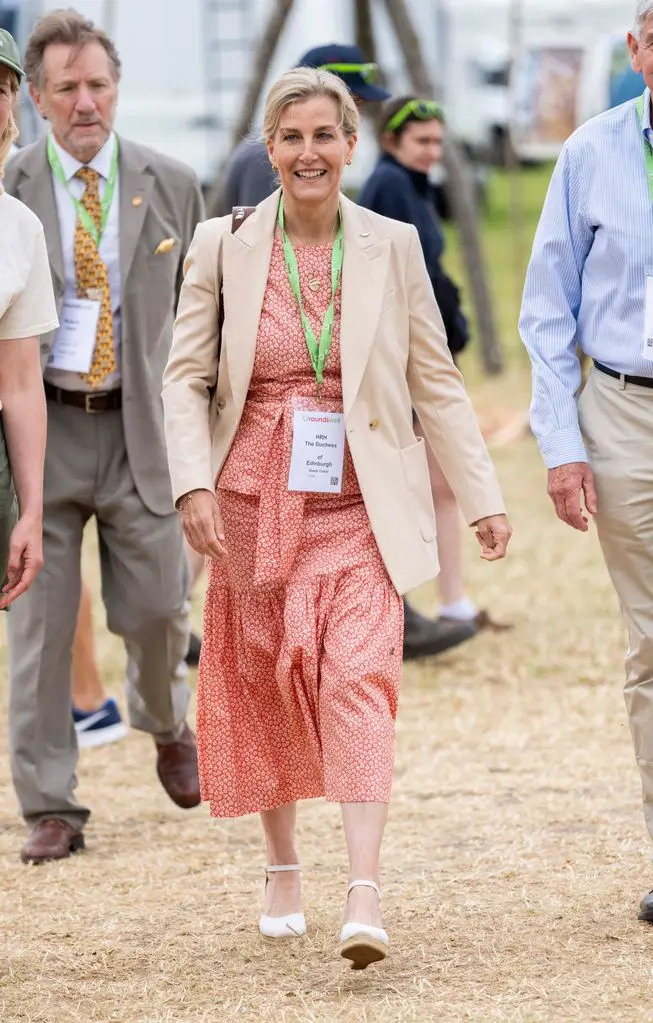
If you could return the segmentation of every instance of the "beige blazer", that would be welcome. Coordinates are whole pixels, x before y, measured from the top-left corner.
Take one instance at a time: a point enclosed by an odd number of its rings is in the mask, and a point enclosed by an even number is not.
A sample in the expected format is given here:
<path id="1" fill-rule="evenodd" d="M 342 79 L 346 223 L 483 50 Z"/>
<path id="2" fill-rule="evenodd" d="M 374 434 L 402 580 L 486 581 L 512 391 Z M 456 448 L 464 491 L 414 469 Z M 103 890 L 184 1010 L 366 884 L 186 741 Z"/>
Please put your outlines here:
<path id="1" fill-rule="evenodd" d="M 468 522 L 505 511 L 499 485 L 460 375 L 452 361 L 415 228 L 365 210 L 342 196 L 341 206 L 344 228 L 341 323 L 342 389 L 347 439 L 374 534 L 392 582 L 402 594 L 438 574 L 438 564 L 434 513 L 424 440 L 415 437 L 412 416 L 413 406 Z M 238 428 L 251 379 L 259 322 L 269 269 L 279 197 L 279 191 L 264 201 L 233 236 L 230 216 L 200 223 L 188 253 L 170 356 L 164 375 L 163 399 L 166 439 L 174 499 L 198 487 L 212 491 Z M 220 359 L 218 367 L 218 324 L 221 278 L 223 282 L 224 322 Z"/>

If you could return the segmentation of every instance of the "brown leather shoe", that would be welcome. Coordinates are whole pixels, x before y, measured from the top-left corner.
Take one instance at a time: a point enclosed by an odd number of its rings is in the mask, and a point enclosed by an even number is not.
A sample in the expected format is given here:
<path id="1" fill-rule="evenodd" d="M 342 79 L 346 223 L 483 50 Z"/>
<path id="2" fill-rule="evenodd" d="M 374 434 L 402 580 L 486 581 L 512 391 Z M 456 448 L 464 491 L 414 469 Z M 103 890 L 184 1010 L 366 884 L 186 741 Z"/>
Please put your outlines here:
<path id="1" fill-rule="evenodd" d="M 67 858 L 73 853 L 85 847 L 84 835 L 68 823 L 58 818 L 49 818 L 41 821 L 31 834 L 21 852 L 21 859 L 23 863 L 38 863 Z"/>
<path id="2" fill-rule="evenodd" d="M 180 739 L 170 744 L 157 744 L 157 774 L 165 790 L 175 804 L 182 808 L 193 808 L 201 802 L 195 736 L 186 724 Z"/>

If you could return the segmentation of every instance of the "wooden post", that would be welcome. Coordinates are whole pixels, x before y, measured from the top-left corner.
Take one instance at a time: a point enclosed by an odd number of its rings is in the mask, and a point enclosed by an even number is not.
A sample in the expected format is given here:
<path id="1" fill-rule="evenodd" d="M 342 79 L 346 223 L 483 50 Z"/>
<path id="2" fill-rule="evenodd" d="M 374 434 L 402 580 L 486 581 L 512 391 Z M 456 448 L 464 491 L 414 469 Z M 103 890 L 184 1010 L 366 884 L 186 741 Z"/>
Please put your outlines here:
<path id="1" fill-rule="evenodd" d="M 376 63 L 376 51 L 371 12 L 371 5 L 370 0 L 354 0 L 355 5 L 356 43 L 362 51 L 367 61 Z"/>
<path id="2" fill-rule="evenodd" d="M 524 209 L 521 165 L 513 141 L 513 131 L 516 127 L 518 110 L 517 93 L 511 80 L 511 101 L 509 113 L 508 129 L 505 134 L 504 164 L 508 174 L 510 199 L 509 205 L 510 215 L 510 231 L 513 243 L 514 283 L 518 308 L 521 302 L 527 261 L 524 233 Z M 523 24 L 523 0 L 512 0 L 510 11 L 510 53 L 511 69 L 515 69 L 515 61 L 520 48 Z"/>
<path id="3" fill-rule="evenodd" d="M 466 268 L 475 308 L 483 365 L 488 374 L 500 373 L 504 365 L 497 336 L 492 305 L 478 229 L 474 184 L 469 162 L 451 135 L 447 134 L 443 158 L 455 216 L 459 229 Z M 383 0 L 404 56 L 406 69 L 414 89 L 420 96 L 437 98 L 436 87 L 426 67 L 419 40 L 406 4 L 404 0 Z"/>
<path id="4" fill-rule="evenodd" d="M 294 5 L 294 0 L 277 0 L 252 58 L 252 74 L 241 104 L 240 112 L 233 129 L 230 149 L 236 146 L 251 128 L 252 121 L 260 98 L 268 71 L 288 18 Z M 215 181 L 208 194 L 206 203 L 208 216 L 214 216 L 218 214 L 223 177 L 226 161 L 218 169 Z"/>

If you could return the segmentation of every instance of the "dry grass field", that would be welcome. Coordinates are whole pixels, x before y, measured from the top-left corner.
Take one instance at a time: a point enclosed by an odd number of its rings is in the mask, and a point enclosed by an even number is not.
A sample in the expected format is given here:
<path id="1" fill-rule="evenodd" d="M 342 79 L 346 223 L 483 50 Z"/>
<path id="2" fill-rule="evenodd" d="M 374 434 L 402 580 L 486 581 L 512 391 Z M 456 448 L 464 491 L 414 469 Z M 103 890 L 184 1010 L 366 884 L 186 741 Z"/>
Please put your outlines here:
<path id="1" fill-rule="evenodd" d="M 469 537 L 469 571 L 476 596 L 498 616 L 515 622 L 513 632 L 481 636 L 456 653 L 406 668 L 400 713 L 395 794 L 384 857 L 384 906 L 393 952 L 385 964 L 356 975 L 337 956 L 336 937 L 347 872 L 338 810 L 318 802 L 303 805 L 299 827 L 309 933 L 302 941 L 268 945 L 255 931 L 263 861 L 257 820 L 212 822 L 203 807 L 186 814 L 170 804 L 155 780 L 151 742 L 137 733 L 115 746 L 82 754 L 80 793 L 93 807 L 86 852 L 60 865 L 26 868 L 17 859 L 23 834 L 9 781 L 6 740 L 0 744 L 0 885 L 3 921 L 0 966 L 0 1019 L 5 1023 L 208 1023 L 238 1018 L 285 1023 L 316 1021 L 538 1023 L 653 1021 L 653 930 L 635 920 L 638 897 L 653 881 L 639 804 L 638 784 L 620 692 L 624 633 L 594 537 L 579 537 L 555 521 L 543 490 L 543 471 L 531 439 L 499 448 L 496 456 L 516 527 L 511 559 L 497 567 L 481 565 Z M 119 695 L 123 663 L 120 643 L 101 632 L 101 655 L 110 689 Z M 426 586 L 415 597 L 421 609 L 435 609 L 435 589 Z M 88 576 L 96 575 L 92 537 L 86 551 Z"/>

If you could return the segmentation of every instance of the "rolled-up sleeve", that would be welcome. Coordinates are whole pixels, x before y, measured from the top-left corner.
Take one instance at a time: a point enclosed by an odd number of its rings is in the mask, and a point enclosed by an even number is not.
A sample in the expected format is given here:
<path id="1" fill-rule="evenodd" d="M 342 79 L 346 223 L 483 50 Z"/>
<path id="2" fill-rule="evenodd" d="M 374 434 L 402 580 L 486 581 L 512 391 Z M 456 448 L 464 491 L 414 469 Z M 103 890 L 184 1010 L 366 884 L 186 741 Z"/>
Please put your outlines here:
<path id="1" fill-rule="evenodd" d="M 576 349 L 577 319 L 581 303 L 583 266 L 593 243 L 593 230 L 582 213 L 583 183 L 572 147 L 568 142 L 563 149 L 552 176 L 535 237 L 526 279 L 519 324 L 520 335 L 531 359 L 532 375 L 531 426 L 546 465 L 550 468 L 587 459 L 578 419 L 576 396 L 581 384 L 581 368 Z"/>
<path id="2" fill-rule="evenodd" d="M 43 335 L 59 326 L 43 228 L 35 219 L 22 228 L 25 234 L 29 225 L 33 230 L 29 250 L 25 241 L 25 252 L 16 255 L 24 260 L 27 267 L 24 285 L 20 291 L 14 295 L 10 305 L 0 320 L 0 340 L 24 338 Z"/>

